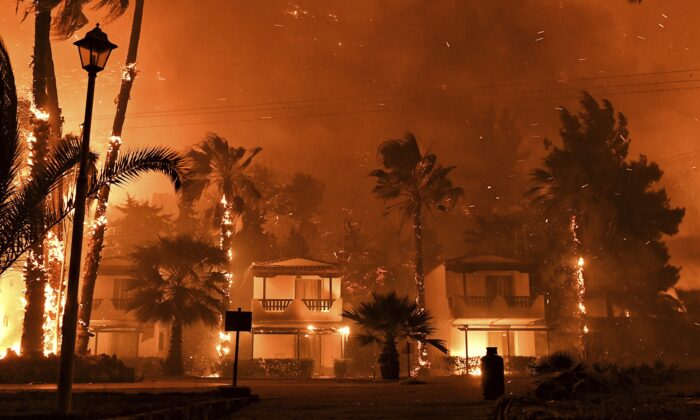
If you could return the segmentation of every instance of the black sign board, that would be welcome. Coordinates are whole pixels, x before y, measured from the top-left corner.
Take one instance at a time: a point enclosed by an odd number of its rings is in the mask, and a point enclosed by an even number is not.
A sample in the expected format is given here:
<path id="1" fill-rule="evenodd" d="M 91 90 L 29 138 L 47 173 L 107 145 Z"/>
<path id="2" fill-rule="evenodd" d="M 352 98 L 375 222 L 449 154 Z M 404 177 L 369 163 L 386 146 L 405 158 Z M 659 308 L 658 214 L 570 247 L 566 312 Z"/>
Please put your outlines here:
<path id="1" fill-rule="evenodd" d="M 252 327 L 252 312 L 244 312 L 239 310 L 237 311 L 226 311 L 225 318 L 225 331 L 251 331 Z"/>

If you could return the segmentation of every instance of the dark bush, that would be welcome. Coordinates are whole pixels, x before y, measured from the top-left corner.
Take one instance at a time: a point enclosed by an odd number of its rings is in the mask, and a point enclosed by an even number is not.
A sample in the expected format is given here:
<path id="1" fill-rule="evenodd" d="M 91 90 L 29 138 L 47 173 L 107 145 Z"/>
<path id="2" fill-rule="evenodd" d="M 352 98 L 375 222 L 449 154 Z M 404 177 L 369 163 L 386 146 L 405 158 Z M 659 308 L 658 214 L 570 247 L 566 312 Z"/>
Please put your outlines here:
<path id="1" fill-rule="evenodd" d="M 53 354 L 46 357 L 29 358 L 14 356 L 8 356 L 0 361 L 0 383 L 55 383 L 58 376 L 59 356 Z M 112 356 L 103 355 L 94 356 L 76 356 L 74 368 L 74 379 L 75 383 L 102 382 L 134 382 L 134 369 L 125 366 L 123 362 Z"/>
<path id="2" fill-rule="evenodd" d="M 313 369 L 314 363 L 312 359 L 259 359 L 249 359 L 239 360 L 238 373 L 240 377 L 267 377 L 290 378 L 309 378 L 313 376 Z M 233 360 L 227 360 L 222 363 L 219 363 L 214 367 L 214 371 L 223 377 L 232 377 L 233 369 Z"/>

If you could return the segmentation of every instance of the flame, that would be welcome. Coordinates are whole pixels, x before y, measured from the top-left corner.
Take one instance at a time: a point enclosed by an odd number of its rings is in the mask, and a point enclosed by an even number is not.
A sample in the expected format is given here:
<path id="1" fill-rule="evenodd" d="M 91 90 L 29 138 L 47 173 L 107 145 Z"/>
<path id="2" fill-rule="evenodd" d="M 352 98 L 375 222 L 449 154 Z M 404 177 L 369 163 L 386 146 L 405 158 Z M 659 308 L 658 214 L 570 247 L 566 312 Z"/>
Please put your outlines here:
<path id="1" fill-rule="evenodd" d="M 35 103 L 32 100 L 30 107 L 31 112 L 33 113 L 34 117 L 42 121 L 48 121 L 49 117 L 49 113 L 44 111 L 37 108 Z"/>
<path id="2" fill-rule="evenodd" d="M 476 367 L 469 370 L 468 374 L 472 376 L 481 376 L 482 374 L 480 367 Z"/>
<path id="3" fill-rule="evenodd" d="M 585 288 L 584 269 L 585 261 L 583 257 L 579 256 L 576 260 L 575 275 L 577 300 L 577 304 L 581 325 L 582 335 L 588 334 L 589 330 L 586 324 L 586 309 L 584 300 L 585 296 Z M 570 230 L 573 242 L 574 252 L 576 252 L 580 245 L 580 242 L 577 235 L 577 230 L 578 226 L 575 215 L 571 217 L 570 226 Z M 583 337 L 582 339 L 582 349 L 583 347 Z"/>

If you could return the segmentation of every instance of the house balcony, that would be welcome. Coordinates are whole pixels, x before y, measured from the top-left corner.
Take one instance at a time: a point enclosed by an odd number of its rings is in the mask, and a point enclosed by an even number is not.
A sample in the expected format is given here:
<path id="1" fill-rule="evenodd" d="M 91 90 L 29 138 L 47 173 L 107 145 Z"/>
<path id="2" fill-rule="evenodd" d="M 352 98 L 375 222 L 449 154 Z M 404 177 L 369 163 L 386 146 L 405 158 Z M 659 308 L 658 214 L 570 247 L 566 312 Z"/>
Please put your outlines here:
<path id="1" fill-rule="evenodd" d="M 449 305 L 454 318 L 457 319 L 472 320 L 469 322 L 498 323 L 512 323 L 533 322 L 543 319 L 545 315 L 544 295 L 532 296 L 498 296 L 453 296 L 449 298 Z"/>
<path id="2" fill-rule="evenodd" d="M 310 311 L 317 311 L 326 312 L 331 309 L 335 300 L 333 299 L 300 299 Z M 265 311 L 285 311 L 290 304 L 295 300 L 293 299 L 258 299 L 260 300 Z"/>
<path id="3" fill-rule="evenodd" d="M 125 311 L 128 309 L 130 304 L 131 304 L 132 300 L 131 298 L 112 298 L 111 301 L 112 301 L 112 305 L 115 309 Z"/>
<path id="4" fill-rule="evenodd" d="M 299 323 L 328 322 L 338 322 L 342 321 L 342 299 L 252 299 L 253 322 L 256 324 L 261 323 Z"/>

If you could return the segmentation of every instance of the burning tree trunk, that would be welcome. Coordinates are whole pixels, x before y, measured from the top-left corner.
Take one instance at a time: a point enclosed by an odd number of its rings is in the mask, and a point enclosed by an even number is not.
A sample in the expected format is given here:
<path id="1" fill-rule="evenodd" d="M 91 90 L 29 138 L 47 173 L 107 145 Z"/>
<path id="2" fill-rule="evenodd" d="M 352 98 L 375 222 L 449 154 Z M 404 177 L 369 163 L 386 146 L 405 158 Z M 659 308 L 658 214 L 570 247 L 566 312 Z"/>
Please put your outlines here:
<path id="1" fill-rule="evenodd" d="M 106 215 L 110 189 L 109 185 L 105 185 L 99 191 L 90 240 L 88 246 L 82 280 L 82 285 L 79 312 L 79 323 L 76 350 L 79 355 L 88 353 L 89 328 L 95 284 L 103 247 L 107 220 Z M 131 90 L 137 73 L 135 67 L 140 36 L 144 4 L 144 0 L 136 0 L 130 40 L 125 67 L 123 72 L 121 85 L 113 127 L 105 162 L 106 168 L 112 168 L 118 156 L 121 143 L 121 136 Z"/>
<path id="2" fill-rule="evenodd" d="M 580 350 L 584 359 L 586 356 L 586 339 L 585 337 L 588 332 L 588 328 L 586 322 L 585 291 L 584 268 L 585 260 L 580 254 L 580 242 L 577 231 L 578 227 L 576 215 L 572 215 L 570 219 L 570 223 L 569 227 L 572 239 L 573 253 L 576 257 L 574 273 L 575 289 L 576 287 L 577 313 L 579 322 Z"/>
<path id="3" fill-rule="evenodd" d="M 413 217 L 413 227 L 415 250 L 415 256 L 414 260 L 415 268 L 415 279 L 417 294 L 417 303 L 421 311 L 425 311 L 425 280 L 424 265 L 423 242 L 423 224 L 421 204 L 419 198 L 415 205 Z M 428 373 L 428 351 L 426 343 L 418 341 L 418 351 L 419 375 L 425 375 Z"/>
<path id="4" fill-rule="evenodd" d="M 34 115 L 31 119 L 32 132 L 28 134 L 27 141 L 28 157 L 27 161 L 30 171 L 30 177 L 35 176 L 37 166 L 43 163 L 48 147 L 49 130 L 48 117 L 44 110 L 47 100 L 46 71 L 46 57 L 50 50 L 51 8 L 37 6 L 35 17 L 35 39 L 33 59 L 33 83 L 32 87 Z M 25 285 L 26 289 L 25 294 L 26 303 L 23 324 L 23 331 L 21 341 L 21 354 L 31 357 L 43 354 L 44 346 L 44 320 L 45 292 L 47 281 L 47 273 L 45 265 L 45 252 L 43 240 L 39 240 L 30 250 L 24 268 Z M 34 223 L 38 226 L 43 226 L 43 212 L 39 209 L 33 218 Z"/>

